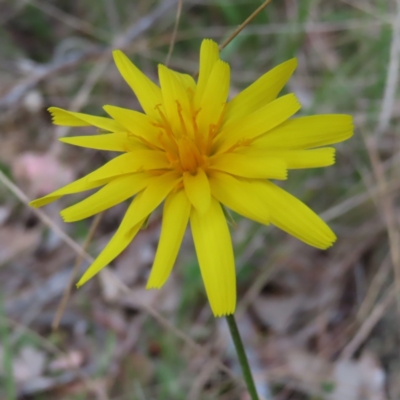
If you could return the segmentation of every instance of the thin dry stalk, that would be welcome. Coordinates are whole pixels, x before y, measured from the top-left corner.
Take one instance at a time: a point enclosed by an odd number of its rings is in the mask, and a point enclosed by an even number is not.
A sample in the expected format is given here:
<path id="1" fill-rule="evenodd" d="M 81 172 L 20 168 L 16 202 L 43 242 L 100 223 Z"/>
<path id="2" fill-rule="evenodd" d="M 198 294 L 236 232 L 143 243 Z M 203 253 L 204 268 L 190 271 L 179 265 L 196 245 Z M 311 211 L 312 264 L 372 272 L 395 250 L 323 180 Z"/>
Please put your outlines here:
<path id="1" fill-rule="evenodd" d="M 379 185 L 374 186 L 370 187 L 364 192 L 355 195 L 328 209 L 320 214 L 321 218 L 328 222 L 341 216 L 368 201 L 379 193 Z M 389 181 L 387 185 L 387 190 L 389 194 L 391 194 L 399 189 L 400 185 L 400 179 L 394 179 Z"/>
<path id="2" fill-rule="evenodd" d="M 272 0 L 267 0 L 257 8 L 240 26 L 219 46 L 220 51 L 221 50 L 222 50 L 251 22 L 257 15 L 261 13 L 261 11 L 265 8 L 270 4 Z"/>
<path id="3" fill-rule="evenodd" d="M 166 59 L 165 64 L 167 66 L 169 65 L 170 59 L 172 55 L 176 40 L 180 18 L 181 18 L 181 14 L 183 6 L 183 0 L 179 0 L 178 4 L 176 17 L 173 32 L 171 38 L 169 49 Z"/>
<path id="4" fill-rule="evenodd" d="M 0 321 L 12 326 L 24 332 L 27 336 L 31 336 L 38 343 L 47 351 L 57 356 L 64 356 L 62 357 L 68 356 L 66 352 L 59 348 L 51 341 L 40 335 L 36 331 L 21 323 L 5 316 L 0 315 Z"/>
<path id="5" fill-rule="evenodd" d="M 383 217 L 387 228 L 390 248 L 390 252 L 395 278 L 396 296 L 398 313 L 400 314 L 400 237 L 397 225 L 396 213 L 393 196 L 389 192 L 388 186 L 383 165 L 380 158 L 377 144 L 377 140 L 382 134 L 386 132 L 393 114 L 393 106 L 395 101 L 398 79 L 398 72 L 400 64 L 400 0 L 397 0 L 397 10 L 396 17 L 393 24 L 393 31 L 390 54 L 390 58 L 385 87 L 380 114 L 376 130 L 375 136 L 365 140 L 374 175 L 379 188 L 378 195 L 382 208 Z"/>
<path id="6" fill-rule="evenodd" d="M 387 279 L 389 274 L 391 270 L 391 264 L 390 255 L 388 254 L 383 261 L 377 271 L 369 286 L 367 293 L 357 313 L 356 319 L 359 321 L 363 321 L 367 316 L 372 309 L 375 302 L 378 297 L 382 287 Z"/>
<path id="7" fill-rule="evenodd" d="M 189 400 L 199 400 L 201 392 L 206 383 L 210 378 L 214 372 L 214 371 L 217 366 L 217 361 L 212 357 L 203 367 L 197 375 L 189 392 L 187 398 Z"/>
<path id="8" fill-rule="evenodd" d="M 375 137 L 366 139 L 366 145 L 376 179 L 378 183 L 379 189 L 378 195 L 382 208 L 383 217 L 386 225 L 388 234 L 391 258 L 395 276 L 396 296 L 398 308 L 398 312 L 400 313 L 400 245 L 399 247 L 400 240 L 397 222 L 395 206 L 393 202 L 393 195 L 390 194 L 381 160 L 378 152 L 376 139 Z"/>
<path id="9" fill-rule="evenodd" d="M 93 263 L 94 259 L 82 249 L 80 245 L 71 238 L 55 223 L 41 210 L 39 209 L 30 208 L 31 212 L 32 212 L 46 225 L 52 229 L 54 233 L 58 236 L 73 250 L 78 254 L 83 256 L 85 260 Z M 17 186 L 0 170 L 0 182 L 6 187 L 24 204 L 29 207 L 30 200 L 22 190 Z"/>
<path id="10" fill-rule="evenodd" d="M 80 267 L 83 261 L 83 255 L 77 255 L 76 259 L 69 281 L 66 286 L 64 290 L 63 295 L 58 307 L 52 323 L 52 329 L 54 330 L 58 329 L 60 322 L 70 297 L 71 291 Z M 95 217 L 92 222 L 87 235 L 84 243 L 82 247 L 84 251 L 86 251 L 102 218 L 103 214 L 99 212 Z"/>
<path id="11" fill-rule="evenodd" d="M 348 344 L 346 345 L 341 354 L 340 359 L 350 359 L 355 353 L 362 344 L 367 338 L 375 326 L 383 316 L 389 307 L 395 299 L 396 295 L 395 285 L 391 285 L 383 298 L 374 308 L 368 317 L 364 321 L 356 333 Z"/>

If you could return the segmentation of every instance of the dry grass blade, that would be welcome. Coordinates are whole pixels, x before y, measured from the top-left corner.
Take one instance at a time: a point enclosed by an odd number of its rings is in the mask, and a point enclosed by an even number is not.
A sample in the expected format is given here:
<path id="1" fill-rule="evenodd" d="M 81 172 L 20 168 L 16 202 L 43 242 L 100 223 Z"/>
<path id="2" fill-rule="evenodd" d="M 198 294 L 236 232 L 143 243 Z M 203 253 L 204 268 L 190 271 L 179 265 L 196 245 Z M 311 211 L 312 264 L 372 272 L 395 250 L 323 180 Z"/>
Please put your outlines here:
<path id="1" fill-rule="evenodd" d="M 267 0 L 259 6 L 239 27 L 219 46 L 219 49 L 222 50 L 243 30 L 260 12 L 270 4 L 272 0 Z"/>
<path id="2" fill-rule="evenodd" d="M 94 259 L 82 249 L 80 245 L 71 238 L 42 211 L 39 209 L 32 209 L 31 210 L 44 224 L 48 226 L 73 250 L 79 255 L 89 262 L 92 262 Z M 29 198 L 20 190 L 18 186 L 13 183 L 1 170 L 0 172 L 0 182 L 6 187 L 24 204 L 29 207 Z"/>
<path id="3" fill-rule="evenodd" d="M 320 214 L 321 218 L 328 222 L 333 220 L 351 211 L 362 204 L 370 200 L 371 200 L 371 196 L 378 195 L 380 190 L 379 185 L 374 185 L 364 192 L 355 195 L 328 209 Z M 400 179 L 392 179 L 387 185 L 387 190 L 389 194 L 390 194 L 398 190 L 400 186 Z"/>
<path id="4" fill-rule="evenodd" d="M 166 58 L 165 65 L 168 66 L 172 55 L 175 44 L 177 34 L 178 30 L 179 22 L 180 21 L 183 4 L 183 0 L 179 0 L 177 10 L 176 18 L 170 44 L 168 53 Z"/>
<path id="5" fill-rule="evenodd" d="M 72 287 L 75 281 L 80 267 L 83 261 L 83 256 L 78 254 L 68 283 L 64 290 L 62 298 L 60 302 L 52 323 L 52 329 L 56 330 L 59 326 L 61 319 L 66 307 L 71 293 Z M 84 251 L 86 251 L 102 218 L 103 213 L 99 213 L 94 218 L 84 243 L 82 247 Z"/>
<path id="6" fill-rule="evenodd" d="M 385 313 L 394 300 L 396 292 L 393 284 L 387 291 L 384 297 L 374 308 L 368 317 L 364 321 L 360 327 L 357 332 L 351 340 L 346 346 L 343 350 L 340 357 L 342 359 L 350 359 L 370 334 L 372 330 L 382 317 Z"/>
<path id="7" fill-rule="evenodd" d="M 376 138 L 374 137 L 366 140 L 366 145 L 373 169 L 379 188 L 378 197 L 381 203 L 383 215 L 387 229 L 389 239 L 390 253 L 395 275 L 396 293 L 398 311 L 400 314 L 400 261 L 399 232 L 398 230 L 395 206 L 393 202 L 393 194 L 390 193 L 381 160 L 378 152 Z"/>
<path id="8" fill-rule="evenodd" d="M 382 135 L 388 128 L 393 112 L 398 80 L 398 71 L 400 63 L 400 0 L 396 0 L 397 8 L 396 18 L 393 27 L 393 32 L 391 45 L 390 56 L 385 88 L 378 123 L 376 130 L 375 136 L 365 140 L 373 170 L 379 189 L 378 196 L 381 202 L 383 215 L 387 227 L 390 249 L 390 253 L 394 270 L 396 291 L 397 309 L 400 316 L 400 248 L 399 243 L 400 239 L 399 230 L 397 225 L 396 212 L 393 197 L 389 192 L 384 169 L 378 150 L 378 137 Z"/>
<path id="9" fill-rule="evenodd" d="M 384 261 L 381 264 L 372 280 L 364 299 L 360 306 L 358 310 L 356 319 L 359 321 L 363 321 L 368 315 L 373 308 L 374 305 L 384 284 L 387 279 L 392 268 L 391 263 L 390 255 L 386 254 Z"/>

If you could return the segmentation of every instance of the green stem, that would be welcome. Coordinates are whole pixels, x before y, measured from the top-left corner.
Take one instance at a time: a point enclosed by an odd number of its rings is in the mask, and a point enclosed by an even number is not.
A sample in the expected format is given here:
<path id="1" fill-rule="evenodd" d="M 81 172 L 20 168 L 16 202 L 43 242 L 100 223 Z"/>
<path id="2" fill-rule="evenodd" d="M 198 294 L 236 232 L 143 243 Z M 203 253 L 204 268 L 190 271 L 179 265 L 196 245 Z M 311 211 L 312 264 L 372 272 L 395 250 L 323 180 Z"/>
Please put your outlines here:
<path id="1" fill-rule="evenodd" d="M 243 344 L 235 319 L 233 314 L 231 315 L 227 315 L 226 318 L 230 331 L 236 350 L 242 370 L 244 379 L 246 383 L 248 390 L 252 400 L 259 400 L 254 381 L 250 368 Z"/>

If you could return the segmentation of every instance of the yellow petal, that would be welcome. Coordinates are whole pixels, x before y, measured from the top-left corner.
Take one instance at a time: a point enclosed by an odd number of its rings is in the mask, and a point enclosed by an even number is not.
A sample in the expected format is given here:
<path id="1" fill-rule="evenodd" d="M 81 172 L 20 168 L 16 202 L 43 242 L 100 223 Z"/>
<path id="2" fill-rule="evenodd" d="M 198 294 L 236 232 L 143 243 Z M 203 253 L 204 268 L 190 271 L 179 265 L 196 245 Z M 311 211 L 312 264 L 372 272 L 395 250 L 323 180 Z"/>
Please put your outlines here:
<path id="1" fill-rule="evenodd" d="M 89 148 L 93 149 L 121 152 L 126 152 L 136 147 L 142 147 L 140 143 L 128 137 L 127 133 L 113 133 L 111 134 L 106 134 L 86 136 L 64 137 L 59 139 L 61 142 L 81 147 Z"/>
<path id="2" fill-rule="evenodd" d="M 203 94 L 199 107 L 198 121 L 199 131 L 205 134 L 209 134 L 210 125 L 217 125 L 220 119 L 222 113 L 225 107 L 229 91 L 230 79 L 230 68 L 228 64 L 220 60 L 215 62 Z"/>
<path id="3" fill-rule="evenodd" d="M 132 224 L 136 224 L 153 212 L 176 186 L 182 179 L 180 175 L 175 172 L 169 172 L 159 176 L 153 177 L 149 179 L 146 189 L 141 194 L 140 199 L 130 213 L 130 219 Z"/>
<path id="4" fill-rule="evenodd" d="M 309 168 L 324 167 L 329 166 L 334 164 L 335 160 L 335 149 L 330 147 L 321 148 L 310 150 L 266 150 L 264 154 L 266 158 L 271 157 L 283 159 L 286 164 L 288 169 L 298 169 Z"/>
<path id="5" fill-rule="evenodd" d="M 194 95 L 196 91 L 196 85 L 195 81 L 191 75 L 180 73 L 174 71 L 176 75 L 177 75 L 188 94 L 189 99 L 194 97 Z"/>
<path id="6" fill-rule="evenodd" d="M 242 180 L 221 172 L 214 171 L 210 175 L 209 179 L 212 196 L 229 208 L 239 214 L 245 217 L 266 225 L 270 224 L 270 211 L 266 204 L 260 196 L 254 195 L 254 189 L 252 181 Z"/>
<path id="7" fill-rule="evenodd" d="M 268 179 L 287 179 L 287 167 L 285 161 L 279 158 L 279 155 L 252 155 L 232 153 L 222 153 L 210 158 L 210 169 L 222 171 L 231 174 L 248 178 Z"/>
<path id="8" fill-rule="evenodd" d="M 302 202 L 273 183 L 267 181 L 263 182 L 255 182 L 253 194 L 263 199 L 266 205 L 271 210 L 271 223 L 308 244 L 321 249 L 325 249 L 331 246 L 336 241 L 336 236 L 324 221 Z"/>
<path id="9" fill-rule="evenodd" d="M 162 92 L 164 109 L 165 109 L 167 119 L 173 132 L 177 132 L 184 133 L 183 130 L 187 130 L 192 128 L 191 112 L 191 108 L 187 91 L 183 84 L 182 80 L 177 73 L 169 69 L 163 65 L 159 64 L 158 69 L 160 83 Z M 181 118 L 183 118 L 184 126 L 182 125 Z"/>
<path id="10" fill-rule="evenodd" d="M 165 169 L 169 167 L 169 162 L 163 152 L 150 150 L 136 150 L 138 151 L 129 152 L 113 159 L 91 174 L 87 181 L 94 181 L 108 179 L 121 175 L 130 174 L 137 172 L 142 172 L 161 169 Z"/>
<path id="11" fill-rule="evenodd" d="M 142 113 L 132 110 L 114 106 L 106 105 L 102 108 L 122 126 L 127 130 L 137 137 L 145 139 L 146 141 L 155 146 L 158 145 L 158 140 L 159 130 L 153 125 L 153 121 L 146 115 Z"/>
<path id="12" fill-rule="evenodd" d="M 203 169 L 199 168 L 196 175 L 193 175 L 189 172 L 184 172 L 183 177 L 183 181 L 186 194 L 188 198 L 192 204 L 201 214 L 205 213 L 208 209 L 210 205 L 211 199 L 211 195 L 209 183 L 208 178 Z"/>
<path id="13" fill-rule="evenodd" d="M 113 237 L 96 259 L 83 275 L 77 284 L 77 288 L 83 285 L 105 267 L 113 260 L 129 245 L 140 229 L 145 219 L 143 219 L 135 225 L 132 225 L 129 216 L 129 210 L 131 210 L 140 199 L 141 194 L 138 194 L 132 202 L 119 227 Z"/>
<path id="14" fill-rule="evenodd" d="M 119 50 L 115 50 L 113 53 L 114 60 L 119 71 L 127 83 L 137 96 L 138 100 L 146 114 L 157 119 L 159 116 L 155 106 L 162 103 L 161 89 L 148 78 L 130 61 L 126 55 Z"/>
<path id="15" fill-rule="evenodd" d="M 125 249 L 135 236 L 148 216 L 161 202 L 169 194 L 165 184 L 167 180 L 171 181 L 171 175 L 158 177 L 159 179 L 154 178 L 152 184 L 148 188 L 137 195 L 132 202 L 125 215 L 122 222 L 114 236 L 94 262 L 89 268 L 77 284 L 78 287 L 83 285 L 103 268 L 109 264 L 114 259 Z M 152 201 L 150 205 L 149 199 Z"/>
<path id="16" fill-rule="evenodd" d="M 35 208 L 41 207 L 52 202 L 57 200 L 65 195 L 77 193 L 93 189 L 103 185 L 107 183 L 110 179 L 106 179 L 94 181 L 90 181 L 90 177 L 97 172 L 99 169 L 63 187 L 43 197 L 34 200 L 29 203 L 29 205 Z M 100 169 L 104 167 L 103 165 Z"/>
<path id="17" fill-rule="evenodd" d="M 53 124 L 57 125 L 66 126 L 94 126 L 109 132 L 119 132 L 124 131 L 123 127 L 115 121 L 111 119 L 103 117 L 94 116 L 86 114 L 68 111 L 55 107 L 51 107 L 47 109 L 51 113 Z"/>
<path id="18" fill-rule="evenodd" d="M 179 190 L 178 192 L 172 193 L 168 196 L 165 202 L 163 213 L 161 232 L 158 246 L 154 262 L 147 285 L 147 289 L 156 288 L 160 288 L 166 281 L 173 267 L 188 223 L 191 206 L 184 190 Z"/>
<path id="19" fill-rule="evenodd" d="M 200 50 L 200 58 L 199 75 L 195 97 L 195 104 L 196 108 L 198 108 L 202 99 L 208 80 L 215 63 L 219 60 L 219 49 L 217 43 L 209 39 L 203 39 Z"/>
<path id="20" fill-rule="evenodd" d="M 279 98 L 240 120 L 227 123 L 217 137 L 215 146 L 219 152 L 224 151 L 241 142 L 246 143 L 246 141 L 252 140 L 281 124 L 298 111 L 302 107 L 294 94 L 289 94 Z"/>
<path id="21" fill-rule="evenodd" d="M 297 60 L 293 58 L 277 66 L 266 73 L 236 96 L 228 103 L 224 120 L 226 122 L 240 119 L 250 114 L 274 100 L 290 78 L 297 66 Z"/>
<path id="22" fill-rule="evenodd" d="M 304 149 L 322 146 L 337 143 L 345 140 L 351 137 L 354 129 L 352 117 L 348 115 L 336 114 L 326 115 L 319 115 L 303 117 L 290 120 L 285 122 L 261 137 L 254 141 L 253 145 L 261 148 L 292 149 Z"/>
<path id="23" fill-rule="evenodd" d="M 137 174 L 129 175 L 116 178 L 92 195 L 74 205 L 62 210 L 60 214 L 65 222 L 72 222 L 84 219 L 110 208 L 124 201 L 144 189 L 149 180 L 148 176 L 144 174 L 139 173 Z"/>
<path id="24" fill-rule="evenodd" d="M 208 210 L 205 214 L 200 214 L 193 207 L 190 217 L 191 228 L 198 260 L 200 265 L 201 273 L 213 314 L 217 317 L 234 313 L 236 304 L 236 282 L 234 258 L 230 234 L 224 214 L 218 201 L 212 199 L 211 204 Z"/>

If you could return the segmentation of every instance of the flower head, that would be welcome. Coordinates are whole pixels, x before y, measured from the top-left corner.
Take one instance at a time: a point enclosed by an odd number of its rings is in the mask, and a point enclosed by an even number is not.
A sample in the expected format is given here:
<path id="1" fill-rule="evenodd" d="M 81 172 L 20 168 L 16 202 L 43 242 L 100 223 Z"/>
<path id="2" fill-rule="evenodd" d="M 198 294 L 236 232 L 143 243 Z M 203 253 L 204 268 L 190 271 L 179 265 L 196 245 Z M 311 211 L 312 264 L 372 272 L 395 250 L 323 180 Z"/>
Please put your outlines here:
<path id="1" fill-rule="evenodd" d="M 78 221 L 107 209 L 129 198 L 133 199 L 116 233 L 77 284 L 81 286 L 119 255 L 130 243 L 154 209 L 164 202 L 161 234 L 147 288 L 160 288 L 166 281 L 174 264 L 189 220 L 202 276 L 213 313 L 218 316 L 234 313 L 236 301 L 235 266 L 231 238 L 222 205 L 248 218 L 264 224 L 273 224 L 310 245 L 323 249 L 332 245 L 336 238 L 328 226 L 303 203 L 269 180 L 285 180 L 289 169 L 323 167 L 334 164 L 334 148 L 323 146 L 349 139 L 353 132 L 352 117 L 345 115 L 320 115 L 290 119 L 301 107 L 294 93 L 276 98 L 296 67 L 296 60 L 292 59 L 272 69 L 228 102 L 230 75 L 229 65 L 220 59 L 217 43 L 205 39 L 201 45 L 198 83 L 190 76 L 159 65 L 159 86 L 152 82 L 119 50 L 114 51 L 114 60 L 122 76 L 137 96 L 144 113 L 109 105 L 103 107 L 110 118 L 100 117 L 68 111 L 53 107 L 49 109 L 55 125 L 74 126 L 93 126 L 107 132 L 95 135 L 61 138 L 63 142 L 83 147 L 123 153 L 90 174 L 42 198 L 32 201 L 31 205 L 38 208 L 65 195 L 100 188 L 97 192 L 82 201 L 63 210 L 61 214 L 66 222 Z"/>

